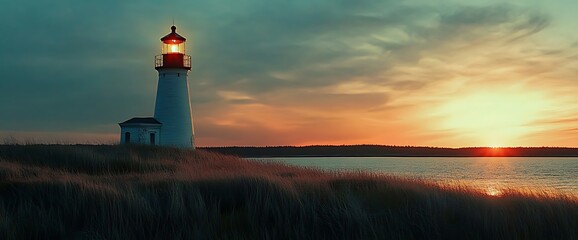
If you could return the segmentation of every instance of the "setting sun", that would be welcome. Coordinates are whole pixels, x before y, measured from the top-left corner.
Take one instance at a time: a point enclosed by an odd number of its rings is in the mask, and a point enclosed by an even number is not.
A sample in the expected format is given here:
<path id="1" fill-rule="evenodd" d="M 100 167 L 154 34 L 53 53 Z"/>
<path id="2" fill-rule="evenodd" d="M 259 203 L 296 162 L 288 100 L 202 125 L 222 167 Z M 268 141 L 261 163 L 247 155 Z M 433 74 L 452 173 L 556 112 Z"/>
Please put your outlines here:
<path id="1" fill-rule="evenodd" d="M 467 135 L 477 144 L 490 147 L 499 147 L 516 145 L 520 137 L 530 134 L 536 130 L 531 124 L 543 117 L 543 110 L 550 104 L 541 94 L 533 92 L 515 91 L 495 90 L 497 91 L 479 92 L 455 98 L 444 104 L 439 109 L 439 113 L 442 117 L 441 128 L 453 130 L 459 134 Z"/>
<path id="2" fill-rule="evenodd" d="M 498 197 L 502 195 L 502 191 L 494 187 L 488 187 L 485 192 L 486 192 L 487 195 L 491 196 Z"/>

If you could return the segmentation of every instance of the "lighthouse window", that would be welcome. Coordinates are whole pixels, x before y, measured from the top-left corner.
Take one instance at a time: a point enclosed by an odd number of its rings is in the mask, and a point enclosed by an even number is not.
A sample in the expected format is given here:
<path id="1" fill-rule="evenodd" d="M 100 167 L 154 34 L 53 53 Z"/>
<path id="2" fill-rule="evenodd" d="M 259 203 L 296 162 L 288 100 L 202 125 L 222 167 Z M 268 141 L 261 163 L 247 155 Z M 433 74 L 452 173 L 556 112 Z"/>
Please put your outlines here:
<path id="1" fill-rule="evenodd" d="M 130 132 L 125 132 L 125 143 L 130 143 Z"/>

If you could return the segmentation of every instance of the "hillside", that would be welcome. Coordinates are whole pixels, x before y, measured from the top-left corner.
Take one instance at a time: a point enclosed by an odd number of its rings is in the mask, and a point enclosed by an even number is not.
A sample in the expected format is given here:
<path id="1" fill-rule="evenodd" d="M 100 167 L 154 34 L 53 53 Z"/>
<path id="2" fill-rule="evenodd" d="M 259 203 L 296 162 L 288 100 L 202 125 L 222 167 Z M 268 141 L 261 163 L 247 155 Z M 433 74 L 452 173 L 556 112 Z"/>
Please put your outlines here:
<path id="1" fill-rule="evenodd" d="M 578 234 L 578 201 L 575 197 L 546 195 L 538 190 L 532 193 L 505 191 L 501 196 L 490 196 L 464 186 L 443 186 L 418 180 L 373 175 L 368 173 L 336 173 L 251 161 L 201 150 L 191 151 L 157 147 L 127 146 L 0 145 L 0 239 L 36 239 L 40 238 L 61 239 L 575 239 Z"/>

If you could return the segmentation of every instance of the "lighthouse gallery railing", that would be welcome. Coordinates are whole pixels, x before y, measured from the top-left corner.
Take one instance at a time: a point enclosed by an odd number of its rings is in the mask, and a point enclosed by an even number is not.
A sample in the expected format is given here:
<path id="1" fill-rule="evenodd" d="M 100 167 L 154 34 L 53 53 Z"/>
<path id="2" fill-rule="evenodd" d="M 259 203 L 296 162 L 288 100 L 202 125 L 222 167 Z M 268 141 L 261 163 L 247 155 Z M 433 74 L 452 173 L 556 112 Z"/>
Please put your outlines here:
<path id="1" fill-rule="evenodd" d="M 191 64 L 192 60 L 190 55 L 178 54 L 166 54 L 162 55 L 156 55 L 155 58 L 155 68 L 159 68 L 168 67 L 166 68 L 175 67 L 180 67 L 191 68 Z"/>

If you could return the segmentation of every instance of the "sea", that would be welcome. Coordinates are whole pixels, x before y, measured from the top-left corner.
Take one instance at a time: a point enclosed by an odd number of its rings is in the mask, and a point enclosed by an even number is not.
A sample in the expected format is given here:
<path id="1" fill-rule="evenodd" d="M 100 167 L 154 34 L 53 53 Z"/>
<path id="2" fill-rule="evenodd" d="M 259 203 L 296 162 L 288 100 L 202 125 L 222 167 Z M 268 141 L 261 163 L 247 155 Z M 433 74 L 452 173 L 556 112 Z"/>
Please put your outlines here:
<path id="1" fill-rule="evenodd" d="M 422 179 L 451 184 L 462 184 L 483 190 L 492 195 L 496 195 L 505 189 L 514 189 L 523 191 L 544 192 L 548 193 L 555 192 L 578 197 L 578 158 L 572 157 L 292 157 L 290 158 L 254 158 L 261 161 L 286 163 L 286 164 L 332 171 L 365 171 L 380 174 Z"/>

